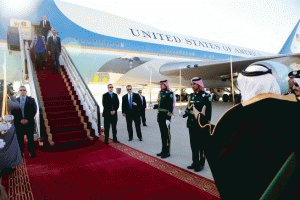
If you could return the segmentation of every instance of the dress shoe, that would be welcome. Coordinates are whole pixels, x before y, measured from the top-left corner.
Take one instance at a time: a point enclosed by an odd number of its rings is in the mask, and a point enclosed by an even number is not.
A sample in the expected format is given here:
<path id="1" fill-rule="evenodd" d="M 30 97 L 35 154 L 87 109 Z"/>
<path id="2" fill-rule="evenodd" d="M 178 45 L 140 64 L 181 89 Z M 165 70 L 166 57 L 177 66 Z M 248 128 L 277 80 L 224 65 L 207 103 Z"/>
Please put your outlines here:
<path id="1" fill-rule="evenodd" d="M 142 125 L 146 127 L 148 125 L 144 124 Z"/>
<path id="2" fill-rule="evenodd" d="M 198 172 L 202 170 L 203 168 L 203 166 L 199 166 L 201 167 L 195 167 L 194 170 L 196 172 Z"/>
<path id="3" fill-rule="evenodd" d="M 141 141 L 143 141 L 143 139 L 141 138 L 138 139 Z"/>
<path id="4" fill-rule="evenodd" d="M 116 143 L 121 143 L 119 141 L 115 140 L 115 141 L 112 142 Z"/>
<path id="5" fill-rule="evenodd" d="M 187 166 L 187 169 L 195 169 L 195 168 L 194 164 L 189 165 L 191 166 Z"/>
<path id="6" fill-rule="evenodd" d="M 30 157 L 32 158 L 36 157 L 36 154 L 34 153 L 29 153 Z"/>
<path id="7" fill-rule="evenodd" d="M 134 139 L 130 139 L 127 141 L 132 141 Z"/>
<path id="8" fill-rule="evenodd" d="M 162 158 L 165 158 L 170 157 L 170 153 L 166 153 L 168 154 L 164 154 L 160 157 Z"/>
<path id="9" fill-rule="evenodd" d="M 159 156 L 162 156 L 163 154 L 163 152 L 161 152 L 155 155 Z"/>
<path id="10" fill-rule="evenodd" d="M 107 145 L 109 144 L 107 141 L 103 142 Z"/>

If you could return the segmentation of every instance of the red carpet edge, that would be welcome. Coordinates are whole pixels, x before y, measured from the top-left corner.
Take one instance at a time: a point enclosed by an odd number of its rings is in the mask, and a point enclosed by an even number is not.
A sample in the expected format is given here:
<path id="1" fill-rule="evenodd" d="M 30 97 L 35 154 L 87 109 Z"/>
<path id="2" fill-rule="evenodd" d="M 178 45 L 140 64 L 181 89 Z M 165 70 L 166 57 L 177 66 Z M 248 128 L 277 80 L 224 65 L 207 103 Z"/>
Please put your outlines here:
<path id="1" fill-rule="evenodd" d="M 193 186 L 218 198 L 220 198 L 220 195 L 216 186 L 214 182 L 208 179 L 198 175 L 196 175 L 184 169 L 178 167 L 174 165 L 161 160 L 157 158 L 144 153 L 138 150 L 121 143 L 113 143 L 111 138 L 110 141 L 109 145 L 130 156 L 136 159 L 146 163 L 153 167 L 166 173 Z M 105 137 L 101 134 L 99 138 L 100 141 L 104 142 Z"/>

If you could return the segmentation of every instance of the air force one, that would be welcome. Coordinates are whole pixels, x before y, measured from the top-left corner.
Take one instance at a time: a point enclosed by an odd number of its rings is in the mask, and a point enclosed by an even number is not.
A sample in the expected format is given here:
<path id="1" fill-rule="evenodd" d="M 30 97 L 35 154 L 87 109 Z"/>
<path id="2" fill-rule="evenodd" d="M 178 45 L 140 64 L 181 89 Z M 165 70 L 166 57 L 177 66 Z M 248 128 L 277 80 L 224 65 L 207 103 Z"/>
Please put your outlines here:
<path id="1" fill-rule="evenodd" d="M 10 0 L 4 0 L 0 12 L 0 47 L 3 48 L 7 42 L 8 37 L 13 37 L 12 27 L 16 27 L 22 32 L 24 39 L 31 40 L 34 33 L 34 28 L 45 15 L 50 22 L 52 27 L 57 31 L 66 50 L 87 84 L 92 88 L 105 83 L 112 83 L 121 88 L 129 83 L 142 89 L 156 84 L 163 79 L 168 79 L 172 87 L 176 88 L 183 87 L 189 87 L 189 80 L 196 75 L 203 78 L 205 86 L 213 91 L 214 89 L 223 90 L 231 85 L 231 66 L 234 77 L 251 63 L 260 63 L 272 68 L 279 80 L 284 93 L 288 91 L 287 74 L 294 69 L 299 69 L 300 35 L 300 30 L 298 22 L 279 53 L 275 55 L 232 45 L 167 32 L 117 16 L 97 10 L 57 0 L 50 1 L 46 0 L 34 1 L 23 8 L 16 11 L 9 7 L 15 7 Z M 8 43 L 10 52 L 14 51 L 12 44 Z"/>

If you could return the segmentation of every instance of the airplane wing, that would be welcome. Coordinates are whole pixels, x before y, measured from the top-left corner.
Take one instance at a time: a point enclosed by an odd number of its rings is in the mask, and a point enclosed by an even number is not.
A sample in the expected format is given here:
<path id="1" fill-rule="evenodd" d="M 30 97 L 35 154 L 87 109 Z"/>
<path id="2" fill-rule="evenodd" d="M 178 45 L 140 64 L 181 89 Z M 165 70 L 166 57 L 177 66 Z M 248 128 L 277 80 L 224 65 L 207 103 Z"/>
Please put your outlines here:
<path id="1" fill-rule="evenodd" d="M 204 80 L 218 81 L 223 80 L 230 79 L 231 71 L 231 64 L 230 60 L 220 60 L 216 61 L 203 61 L 181 62 L 175 62 L 167 63 L 161 66 L 160 71 L 162 75 L 173 77 L 179 77 L 181 70 L 181 75 L 183 79 L 189 80 L 194 77 L 197 76 L 201 77 Z M 284 55 L 279 55 L 264 57 L 247 58 L 237 59 L 232 60 L 232 66 L 233 72 L 235 76 L 244 69 L 251 64 L 259 61 L 280 60 L 280 59 L 291 64 L 291 63 L 295 62 L 299 62 L 299 58 L 300 54 L 288 54 Z"/>

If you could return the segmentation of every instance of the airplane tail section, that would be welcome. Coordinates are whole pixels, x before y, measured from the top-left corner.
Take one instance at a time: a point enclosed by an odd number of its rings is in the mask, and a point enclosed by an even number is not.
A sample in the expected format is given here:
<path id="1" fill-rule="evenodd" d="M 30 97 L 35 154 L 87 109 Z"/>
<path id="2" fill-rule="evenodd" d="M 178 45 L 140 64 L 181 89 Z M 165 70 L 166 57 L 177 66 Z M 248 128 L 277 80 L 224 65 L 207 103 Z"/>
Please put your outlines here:
<path id="1" fill-rule="evenodd" d="M 287 40 L 281 49 L 279 53 L 280 54 L 287 54 L 296 53 L 300 53 L 300 19 L 291 33 Z"/>

